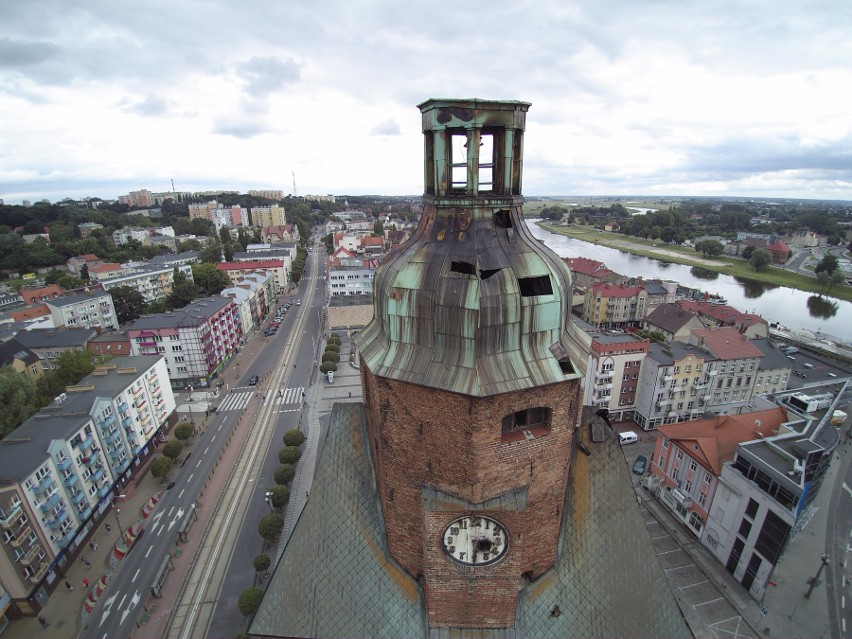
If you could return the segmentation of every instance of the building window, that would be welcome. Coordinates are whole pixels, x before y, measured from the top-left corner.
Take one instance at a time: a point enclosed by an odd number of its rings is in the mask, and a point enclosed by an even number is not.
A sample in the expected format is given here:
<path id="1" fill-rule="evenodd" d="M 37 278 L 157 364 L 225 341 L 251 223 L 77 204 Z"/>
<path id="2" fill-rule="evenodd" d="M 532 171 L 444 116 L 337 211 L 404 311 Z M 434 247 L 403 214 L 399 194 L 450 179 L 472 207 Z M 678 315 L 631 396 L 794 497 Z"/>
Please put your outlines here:
<path id="1" fill-rule="evenodd" d="M 519 411 L 504 417 L 502 421 L 502 432 L 505 433 L 527 430 L 531 428 L 540 427 L 549 428 L 551 412 L 550 408 L 540 407 L 536 407 Z"/>

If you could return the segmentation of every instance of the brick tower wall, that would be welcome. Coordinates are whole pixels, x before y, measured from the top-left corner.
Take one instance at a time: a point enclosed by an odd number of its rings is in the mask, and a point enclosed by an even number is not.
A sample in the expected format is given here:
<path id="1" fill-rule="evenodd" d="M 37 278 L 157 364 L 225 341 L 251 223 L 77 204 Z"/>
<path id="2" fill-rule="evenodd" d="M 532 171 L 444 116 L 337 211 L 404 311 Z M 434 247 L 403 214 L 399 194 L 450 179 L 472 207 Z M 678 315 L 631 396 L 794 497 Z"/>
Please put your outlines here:
<path id="1" fill-rule="evenodd" d="M 471 397 L 372 375 L 361 362 L 366 416 L 391 555 L 414 577 L 425 576 L 431 625 L 481 627 L 470 623 L 471 611 L 448 593 L 464 590 L 476 582 L 488 581 L 495 603 L 494 609 L 510 607 L 499 614 L 483 612 L 477 623 L 506 627 L 505 622 L 510 616 L 513 624 L 516 596 L 521 575 L 537 577 L 554 563 L 574 432 L 581 404 L 579 379 L 485 398 Z M 441 550 L 440 539 L 445 526 L 467 509 L 425 512 L 422 488 L 430 486 L 474 505 L 523 487 L 528 491 L 524 510 L 491 513 L 509 532 L 510 546 L 506 557 L 491 567 L 467 568 L 456 563 Z M 524 409 L 541 406 L 552 409 L 550 430 L 530 440 L 503 441 L 501 423 L 505 416 Z M 454 616 L 464 609 L 464 616 Z"/>

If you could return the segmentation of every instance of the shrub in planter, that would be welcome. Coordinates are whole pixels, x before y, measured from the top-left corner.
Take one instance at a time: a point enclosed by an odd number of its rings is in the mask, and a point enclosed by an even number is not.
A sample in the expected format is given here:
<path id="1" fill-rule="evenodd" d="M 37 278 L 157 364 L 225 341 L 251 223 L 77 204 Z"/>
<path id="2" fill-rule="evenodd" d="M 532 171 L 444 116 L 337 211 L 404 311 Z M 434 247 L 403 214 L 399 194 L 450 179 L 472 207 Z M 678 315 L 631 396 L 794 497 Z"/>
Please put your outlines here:
<path id="1" fill-rule="evenodd" d="M 279 462 L 282 464 L 295 464 L 300 458 L 302 453 L 299 447 L 295 446 L 287 446 L 279 451 Z"/>
<path id="2" fill-rule="evenodd" d="M 258 530 L 259 534 L 265 539 L 269 541 L 273 541 L 279 537 L 284 525 L 284 520 L 279 514 L 271 513 L 262 518 L 259 523 Z"/>
<path id="3" fill-rule="evenodd" d="M 180 441 L 176 439 L 170 439 L 164 446 L 162 451 L 164 456 L 171 459 L 171 460 L 175 460 L 180 454 L 183 448 L 184 444 Z"/>
<path id="4" fill-rule="evenodd" d="M 276 483 L 283 486 L 292 481 L 295 476 L 295 468 L 290 464 L 282 464 L 275 470 L 274 478 Z"/>
<path id="5" fill-rule="evenodd" d="M 254 587 L 247 589 L 240 594 L 238 601 L 238 607 L 240 612 L 245 618 L 255 614 L 261 602 L 263 595 L 263 590 L 259 588 Z"/>
<path id="6" fill-rule="evenodd" d="M 300 446 L 305 440 L 305 435 L 300 430 L 296 429 L 289 429 L 284 435 L 283 440 L 286 446 Z"/>
<path id="7" fill-rule="evenodd" d="M 286 506 L 289 501 L 290 495 L 290 490 L 287 486 L 277 485 L 269 489 L 271 494 L 270 498 L 273 508 L 280 509 Z"/>
<path id="8" fill-rule="evenodd" d="M 333 351 L 325 351 L 322 356 L 322 362 L 328 361 L 333 361 L 336 365 L 340 360 L 340 355 Z"/>
<path id="9" fill-rule="evenodd" d="M 328 361 L 324 361 L 320 367 L 320 371 L 324 374 L 328 373 L 330 371 L 337 371 L 337 367 L 336 363 L 335 363 L 330 360 L 326 360 Z"/>
<path id="10" fill-rule="evenodd" d="M 253 563 L 254 568 L 256 572 L 260 573 L 265 572 L 269 568 L 271 564 L 271 560 L 269 556 L 265 554 L 259 554 L 254 558 Z"/>
<path id="11" fill-rule="evenodd" d="M 337 353 L 339 353 L 341 347 L 337 344 L 332 343 L 328 343 L 326 346 L 325 351 L 333 351 Z"/>

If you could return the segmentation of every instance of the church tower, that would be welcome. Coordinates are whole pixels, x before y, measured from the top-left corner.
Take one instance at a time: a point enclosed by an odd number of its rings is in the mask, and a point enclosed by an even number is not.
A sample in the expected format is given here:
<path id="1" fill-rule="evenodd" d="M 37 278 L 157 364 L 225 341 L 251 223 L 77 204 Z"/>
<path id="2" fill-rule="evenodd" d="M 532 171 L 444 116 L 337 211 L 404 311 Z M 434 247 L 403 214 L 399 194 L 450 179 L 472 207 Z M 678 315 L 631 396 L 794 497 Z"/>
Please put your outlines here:
<path id="1" fill-rule="evenodd" d="M 572 285 L 568 266 L 529 234 L 522 215 L 523 138 L 529 102 L 433 99 L 420 104 L 424 137 L 424 211 L 414 236 L 380 265 L 374 279 L 374 318 L 358 337 L 367 428 L 390 554 L 406 571 L 423 583 L 430 627 L 507 628 L 514 625 L 519 590 L 554 565 L 568 475 L 582 401 L 580 377 L 568 355 Z"/>

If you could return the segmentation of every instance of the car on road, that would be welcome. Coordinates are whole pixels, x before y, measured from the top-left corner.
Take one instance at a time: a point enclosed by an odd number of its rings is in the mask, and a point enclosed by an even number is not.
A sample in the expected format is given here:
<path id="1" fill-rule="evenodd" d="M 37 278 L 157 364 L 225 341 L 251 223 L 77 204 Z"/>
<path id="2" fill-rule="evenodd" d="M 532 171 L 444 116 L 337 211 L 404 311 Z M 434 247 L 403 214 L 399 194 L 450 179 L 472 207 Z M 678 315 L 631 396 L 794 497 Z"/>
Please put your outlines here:
<path id="1" fill-rule="evenodd" d="M 258 375 L 254 375 L 250 378 L 249 382 L 249 386 L 255 386 L 260 382 L 259 377 Z"/>
<path id="2" fill-rule="evenodd" d="M 632 468 L 632 473 L 639 475 L 643 475 L 647 467 L 647 458 L 643 455 L 639 455 L 636 460 Z"/>
<path id="3" fill-rule="evenodd" d="M 296 302 L 297 307 L 298 306 L 301 306 L 302 300 L 300 299 L 299 298 Z"/>

